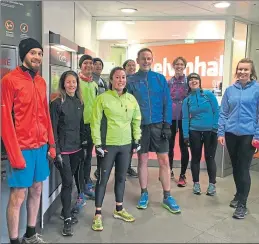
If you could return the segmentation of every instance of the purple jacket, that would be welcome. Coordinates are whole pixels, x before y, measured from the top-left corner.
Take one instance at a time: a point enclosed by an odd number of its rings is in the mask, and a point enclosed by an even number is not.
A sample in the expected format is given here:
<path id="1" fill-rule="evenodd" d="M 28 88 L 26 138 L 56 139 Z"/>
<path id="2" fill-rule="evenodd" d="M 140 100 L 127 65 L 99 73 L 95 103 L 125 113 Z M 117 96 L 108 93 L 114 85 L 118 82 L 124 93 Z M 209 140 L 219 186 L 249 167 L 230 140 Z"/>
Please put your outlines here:
<path id="1" fill-rule="evenodd" d="M 172 104 L 173 120 L 182 120 L 182 106 L 183 100 L 187 97 L 188 91 L 187 79 L 185 75 L 184 75 L 177 78 L 173 76 L 168 82 L 168 85 L 170 90 L 170 94 L 172 99 Z"/>

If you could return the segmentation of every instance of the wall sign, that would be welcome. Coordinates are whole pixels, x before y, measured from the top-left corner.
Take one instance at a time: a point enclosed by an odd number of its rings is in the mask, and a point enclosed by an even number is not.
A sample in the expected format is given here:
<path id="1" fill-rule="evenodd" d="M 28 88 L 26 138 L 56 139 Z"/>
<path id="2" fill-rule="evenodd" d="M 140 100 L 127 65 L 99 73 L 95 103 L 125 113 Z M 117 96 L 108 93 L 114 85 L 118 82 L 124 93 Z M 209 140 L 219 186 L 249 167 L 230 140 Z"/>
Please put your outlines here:
<path id="1" fill-rule="evenodd" d="M 51 46 L 50 51 L 50 65 L 56 65 L 63 66 L 71 68 L 72 62 L 71 63 L 72 57 L 72 53 L 64 50 L 64 51 L 59 48 L 55 47 L 56 46 Z"/>

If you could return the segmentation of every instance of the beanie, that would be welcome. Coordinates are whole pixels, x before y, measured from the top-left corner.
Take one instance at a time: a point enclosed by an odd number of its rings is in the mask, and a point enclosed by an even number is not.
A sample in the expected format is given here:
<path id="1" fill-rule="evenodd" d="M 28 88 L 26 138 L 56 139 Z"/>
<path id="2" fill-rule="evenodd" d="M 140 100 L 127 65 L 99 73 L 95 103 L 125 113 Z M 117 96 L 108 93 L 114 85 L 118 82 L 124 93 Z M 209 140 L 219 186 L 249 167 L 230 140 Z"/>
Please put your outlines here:
<path id="1" fill-rule="evenodd" d="M 24 59 L 26 55 L 30 50 L 34 48 L 38 48 L 42 50 L 43 52 L 43 49 L 40 43 L 36 40 L 32 38 L 29 38 L 25 39 L 21 40 L 21 41 L 19 45 L 19 55 L 22 62 L 23 62 Z"/>
<path id="2" fill-rule="evenodd" d="M 79 66 L 81 69 L 82 63 L 86 60 L 93 60 L 92 56 L 86 54 L 82 56 L 79 61 Z"/>
<path id="3" fill-rule="evenodd" d="M 103 61 L 99 58 L 94 58 L 93 61 L 93 63 L 96 63 L 97 61 L 101 62 L 102 66 L 103 69 L 104 66 Z"/>
<path id="4" fill-rule="evenodd" d="M 192 73 L 188 75 L 187 78 L 187 83 L 189 83 L 189 81 L 193 78 L 198 79 L 201 83 L 201 79 L 199 74 L 195 73 Z"/>

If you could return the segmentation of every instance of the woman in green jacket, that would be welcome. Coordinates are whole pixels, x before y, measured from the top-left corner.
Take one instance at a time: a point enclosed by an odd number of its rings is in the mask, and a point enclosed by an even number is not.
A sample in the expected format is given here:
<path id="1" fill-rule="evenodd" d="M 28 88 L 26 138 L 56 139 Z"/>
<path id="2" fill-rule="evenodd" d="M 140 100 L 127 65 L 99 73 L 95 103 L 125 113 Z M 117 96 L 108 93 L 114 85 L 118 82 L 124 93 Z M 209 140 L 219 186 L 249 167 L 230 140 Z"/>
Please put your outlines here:
<path id="1" fill-rule="evenodd" d="M 141 121 L 141 115 L 139 106 L 134 96 L 128 93 L 125 88 L 126 84 L 126 74 L 124 69 L 120 67 L 115 67 L 110 74 L 110 89 L 97 97 L 93 110 L 91 125 L 92 138 L 95 145 L 96 154 L 102 158 L 100 165 L 100 174 L 97 180 L 96 186 L 95 199 L 96 212 L 93 220 L 92 229 L 98 231 L 103 230 L 101 210 L 108 180 L 115 161 L 115 189 L 116 208 L 113 214 L 114 217 L 128 222 L 132 222 L 135 220 L 133 216 L 126 211 L 122 206 L 124 193 L 126 176 L 128 168 L 131 151 L 137 152 L 140 148 L 139 142 L 141 135 L 140 125 Z M 101 127 L 101 121 L 103 116 L 105 116 L 107 120 L 107 126 Z"/>

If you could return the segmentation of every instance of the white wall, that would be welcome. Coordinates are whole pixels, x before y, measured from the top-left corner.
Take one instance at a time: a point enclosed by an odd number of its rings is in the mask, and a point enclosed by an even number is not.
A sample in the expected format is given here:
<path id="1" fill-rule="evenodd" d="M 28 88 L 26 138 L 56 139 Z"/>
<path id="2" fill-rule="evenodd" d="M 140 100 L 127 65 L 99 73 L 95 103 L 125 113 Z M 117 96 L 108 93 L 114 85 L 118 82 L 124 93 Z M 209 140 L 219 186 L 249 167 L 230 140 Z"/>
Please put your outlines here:
<path id="1" fill-rule="evenodd" d="M 250 49 L 248 57 L 250 58 L 254 61 L 257 74 L 258 77 L 259 75 L 259 25 L 252 25 L 251 28 L 251 34 L 250 45 Z"/>

